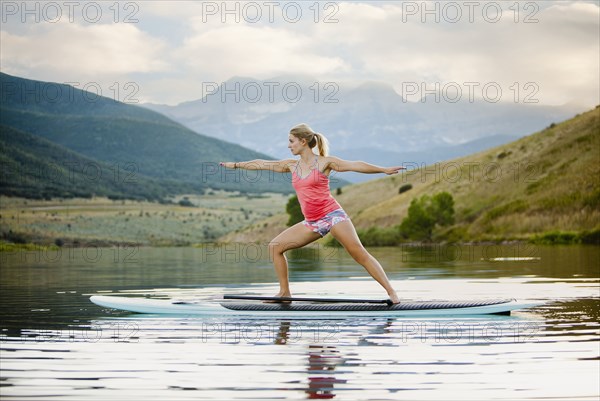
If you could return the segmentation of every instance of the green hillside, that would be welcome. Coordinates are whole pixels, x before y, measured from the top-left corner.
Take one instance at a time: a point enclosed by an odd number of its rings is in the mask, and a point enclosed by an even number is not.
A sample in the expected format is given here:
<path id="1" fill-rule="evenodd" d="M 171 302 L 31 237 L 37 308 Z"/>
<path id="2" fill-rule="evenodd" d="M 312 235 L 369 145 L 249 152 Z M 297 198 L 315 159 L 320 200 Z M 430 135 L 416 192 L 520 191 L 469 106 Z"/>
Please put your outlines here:
<path id="1" fill-rule="evenodd" d="M 166 117 L 160 114 L 141 107 L 136 107 L 105 97 L 99 96 L 94 93 L 81 90 L 69 85 L 50 82 L 31 80 L 10 75 L 0 72 L 1 93 L 0 100 L 2 107 L 9 109 L 56 115 L 67 115 L 115 117 L 161 123 L 174 123 Z"/>
<path id="2" fill-rule="evenodd" d="M 41 137 L 90 159 L 103 163 L 134 166 L 139 175 L 161 180 L 171 180 L 188 187 L 199 188 L 212 188 L 250 192 L 288 192 L 292 190 L 289 179 L 280 174 L 255 174 L 225 171 L 218 166 L 218 162 L 224 160 L 238 161 L 259 158 L 266 159 L 270 157 L 224 141 L 198 134 L 156 112 L 90 94 L 66 85 L 27 80 L 0 73 L 0 85 L 2 89 L 0 107 L 2 125 Z"/>
<path id="3" fill-rule="evenodd" d="M 448 228 L 435 230 L 435 239 L 455 241 L 525 239 L 552 237 L 556 232 L 569 233 L 597 232 L 600 228 L 600 106 L 561 124 L 553 124 L 544 130 L 511 143 L 469 156 L 429 166 L 422 166 L 399 175 L 344 188 L 338 200 L 350 213 L 356 226 L 361 229 L 396 227 L 405 218 L 412 199 L 445 191 L 454 196 L 455 224 Z M 400 186 L 411 184 L 413 188 L 400 194 Z"/>
<path id="4" fill-rule="evenodd" d="M 173 193 L 186 193 L 200 190 L 189 185 L 165 180 L 157 180 L 142 176 L 135 171 L 133 165 L 111 165 L 88 158 L 41 138 L 0 124 L 0 164 L 2 168 L 2 175 L 0 181 L 2 185 L 1 194 L 11 196 L 21 196 L 32 199 L 41 199 L 103 196 L 113 199 L 137 199 L 160 200 Z"/>

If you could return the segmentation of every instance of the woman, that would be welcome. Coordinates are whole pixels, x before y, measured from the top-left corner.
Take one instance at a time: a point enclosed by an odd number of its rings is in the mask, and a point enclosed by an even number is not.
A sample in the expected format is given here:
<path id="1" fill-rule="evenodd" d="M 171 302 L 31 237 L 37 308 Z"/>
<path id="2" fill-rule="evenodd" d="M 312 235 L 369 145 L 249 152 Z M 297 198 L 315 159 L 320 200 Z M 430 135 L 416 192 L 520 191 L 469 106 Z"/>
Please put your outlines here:
<path id="1" fill-rule="evenodd" d="M 292 172 L 292 182 L 297 194 L 305 220 L 285 230 L 270 242 L 269 251 L 273 258 L 275 270 L 278 277 L 280 289 L 276 297 L 290 297 L 287 260 L 285 256 L 286 251 L 302 247 L 324 236 L 330 232 L 334 237 L 349 253 L 387 292 L 392 303 L 399 303 L 399 299 L 379 262 L 367 252 L 357 236 L 354 226 L 348 216 L 331 194 L 329 186 L 329 174 L 333 171 L 339 172 L 350 171 L 365 173 L 378 173 L 395 174 L 405 167 L 392 167 L 386 168 L 373 165 L 360 161 L 347 161 L 328 155 L 328 143 L 324 135 L 314 132 L 307 124 L 300 124 L 290 130 L 288 147 L 294 156 L 301 156 L 297 159 L 288 159 L 276 161 L 256 160 L 245 162 L 222 162 L 221 165 L 227 168 L 238 168 L 256 170 L 270 170 L 282 173 Z M 318 155 L 312 151 L 316 146 L 318 150 Z"/>

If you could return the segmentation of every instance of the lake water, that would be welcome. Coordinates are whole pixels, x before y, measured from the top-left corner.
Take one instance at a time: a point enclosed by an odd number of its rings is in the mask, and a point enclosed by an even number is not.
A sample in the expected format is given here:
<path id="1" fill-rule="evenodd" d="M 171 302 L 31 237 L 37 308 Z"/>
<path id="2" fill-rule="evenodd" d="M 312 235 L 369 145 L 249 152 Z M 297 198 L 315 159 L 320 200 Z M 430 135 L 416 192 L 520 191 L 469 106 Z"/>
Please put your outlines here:
<path id="1" fill-rule="evenodd" d="M 541 247 L 518 244 L 513 245 L 377 248 L 370 250 L 381 261 L 399 293 L 406 300 L 505 298 L 545 301 L 543 306 L 503 316 L 422 319 L 378 318 L 313 320 L 232 318 L 151 317 L 103 309 L 88 302 L 89 294 L 107 293 L 213 301 L 225 294 L 275 294 L 275 278 L 265 247 L 257 245 L 235 245 L 192 248 L 82 248 L 1 254 L 1 369 L 0 392 L 3 399 L 85 400 L 288 399 L 333 398 L 343 400 L 469 400 L 566 399 L 597 400 L 600 394 L 599 287 L 600 246 Z M 317 247 L 289 253 L 293 294 L 309 296 L 380 297 L 386 295 L 341 249 Z"/>

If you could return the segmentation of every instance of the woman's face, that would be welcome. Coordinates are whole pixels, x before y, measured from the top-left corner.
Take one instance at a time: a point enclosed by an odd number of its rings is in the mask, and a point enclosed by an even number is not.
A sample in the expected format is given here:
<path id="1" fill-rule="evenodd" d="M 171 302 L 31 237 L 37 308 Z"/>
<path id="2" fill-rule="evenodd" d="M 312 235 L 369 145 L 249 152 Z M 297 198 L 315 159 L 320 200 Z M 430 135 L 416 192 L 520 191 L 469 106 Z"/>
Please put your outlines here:
<path id="1" fill-rule="evenodd" d="M 301 153 L 302 149 L 306 146 L 306 141 L 300 139 L 295 136 L 290 134 L 289 137 L 288 147 L 293 155 L 297 155 Z"/>

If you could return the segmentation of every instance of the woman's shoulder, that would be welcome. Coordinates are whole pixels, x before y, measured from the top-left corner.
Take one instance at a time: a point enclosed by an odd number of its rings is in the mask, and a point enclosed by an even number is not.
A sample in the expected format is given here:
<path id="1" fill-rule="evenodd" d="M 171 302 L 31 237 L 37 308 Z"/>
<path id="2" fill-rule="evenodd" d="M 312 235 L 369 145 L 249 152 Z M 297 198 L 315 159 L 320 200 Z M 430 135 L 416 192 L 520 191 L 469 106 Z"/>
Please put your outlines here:
<path id="1" fill-rule="evenodd" d="M 319 162 L 327 166 L 333 163 L 339 162 L 341 159 L 338 157 L 332 155 L 328 155 L 326 156 L 319 156 Z"/>
<path id="2" fill-rule="evenodd" d="M 327 156 L 319 156 L 319 160 L 320 170 L 326 174 L 329 174 L 330 170 L 335 170 L 335 166 L 341 161 L 341 159 L 335 156 L 329 155 Z"/>
<path id="3" fill-rule="evenodd" d="M 294 165 L 298 162 L 298 161 L 299 160 L 290 158 L 291 159 L 283 159 L 279 161 L 282 164 L 287 166 Z"/>
<path id="4" fill-rule="evenodd" d="M 283 159 L 279 161 L 280 164 L 284 166 L 290 171 L 292 171 L 297 164 L 299 160 L 290 158 L 291 159 Z"/>

